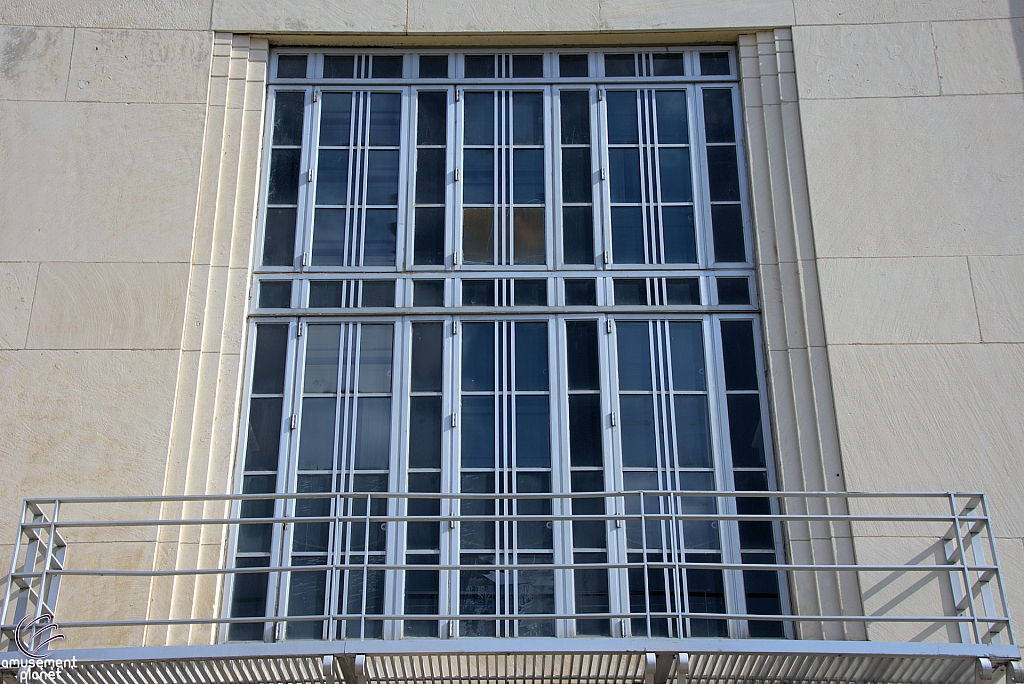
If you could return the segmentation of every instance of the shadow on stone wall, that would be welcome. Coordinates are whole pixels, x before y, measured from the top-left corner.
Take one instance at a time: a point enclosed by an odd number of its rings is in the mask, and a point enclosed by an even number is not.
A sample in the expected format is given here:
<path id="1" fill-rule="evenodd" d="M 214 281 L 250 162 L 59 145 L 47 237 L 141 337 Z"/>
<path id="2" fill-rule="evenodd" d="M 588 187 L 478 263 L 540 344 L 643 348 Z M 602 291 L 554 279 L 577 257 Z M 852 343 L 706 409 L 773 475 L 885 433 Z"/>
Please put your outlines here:
<path id="1" fill-rule="evenodd" d="M 1016 49 L 1017 58 L 1021 68 L 1022 82 L 1024 82 L 1024 0 L 1008 0 L 1008 8 Z"/>

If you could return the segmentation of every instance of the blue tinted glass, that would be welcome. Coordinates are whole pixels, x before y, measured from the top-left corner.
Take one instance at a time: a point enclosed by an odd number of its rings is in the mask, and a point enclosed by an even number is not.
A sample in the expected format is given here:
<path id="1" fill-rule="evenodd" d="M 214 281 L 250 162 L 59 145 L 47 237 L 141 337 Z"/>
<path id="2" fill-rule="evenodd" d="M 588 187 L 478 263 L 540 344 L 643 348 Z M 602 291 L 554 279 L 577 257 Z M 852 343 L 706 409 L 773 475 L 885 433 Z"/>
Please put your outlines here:
<path id="1" fill-rule="evenodd" d="M 657 128 L 659 144 L 686 144 L 688 140 L 686 97 L 685 91 L 659 91 L 656 96 L 658 124 Z"/>
<path id="2" fill-rule="evenodd" d="M 465 149 L 464 154 L 464 204 L 494 204 L 494 152 L 490 149 Z"/>
<path id="3" fill-rule="evenodd" d="M 351 93 L 323 93 L 321 107 L 320 138 L 319 145 L 324 146 L 349 146 L 351 110 Z"/>
<path id="4" fill-rule="evenodd" d="M 372 93 L 370 104 L 369 142 L 370 146 L 396 146 L 400 145 L 401 117 L 401 93 Z"/>
<path id="5" fill-rule="evenodd" d="M 398 190 L 399 150 L 369 150 L 368 157 L 366 203 L 370 205 L 395 205 L 398 201 Z"/>
<path id="6" fill-rule="evenodd" d="M 654 409 L 651 395 L 620 395 L 621 421 L 622 459 L 624 467 L 634 467 L 653 468 L 657 466 L 654 424 Z"/>
<path id="7" fill-rule="evenodd" d="M 546 391 L 548 387 L 548 359 L 547 324 L 542 322 L 536 323 L 527 323 L 521 322 L 515 324 L 516 348 L 516 354 L 515 389 L 521 391 Z"/>
<path id="8" fill-rule="evenodd" d="M 693 207 L 669 206 L 662 209 L 663 236 L 665 245 L 665 262 L 670 263 L 696 263 L 697 259 Z"/>
<path id="9" fill-rule="evenodd" d="M 649 324 L 645 322 L 627 322 L 619 321 L 616 326 L 618 357 L 619 384 L 621 390 L 650 390 L 652 386 L 650 355 Z"/>
<path id="10" fill-rule="evenodd" d="M 348 175 L 348 166 L 349 152 L 345 150 L 320 150 L 319 159 L 317 173 L 316 204 L 321 205 L 338 205 L 346 203 L 346 194 Z"/>
<path id="11" fill-rule="evenodd" d="M 637 203 L 641 202 L 640 163 L 639 150 L 635 148 L 612 148 L 608 150 L 611 200 L 614 203 Z"/>
<path id="12" fill-rule="evenodd" d="M 466 391 L 494 391 L 494 325 L 490 323 L 466 323 L 461 326 L 463 338 L 462 345 L 462 389 Z"/>
<path id="13" fill-rule="evenodd" d="M 622 264 L 629 263 L 645 263 L 645 249 L 642 219 L 642 212 L 640 207 L 611 207 L 611 214 L 613 253 L 614 262 Z"/>
<path id="14" fill-rule="evenodd" d="M 610 144 L 636 144 L 638 140 L 637 95 L 635 91 L 607 91 L 608 132 Z"/>
<path id="15" fill-rule="evenodd" d="M 692 202 L 692 183 L 690 169 L 689 148 L 667 148 L 661 147 L 659 151 L 660 165 L 660 179 L 661 199 L 665 202 Z"/>
<path id="16" fill-rule="evenodd" d="M 520 395 L 515 398 L 516 424 L 516 466 L 521 467 L 550 467 L 550 446 L 548 397 L 544 395 Z"/>
<path id="17" fill-rule="evenodd" d="M 363 253 L 363 265 L 393 266 L 395 262 L 397 225 L 397 209 L 370 209 L 365 212 L 365 225 Z"/>
<path id="18" fill-rule="evenodd" d="M 544 151 L 540 149 L 518 149 L 513 151 L 513 200 L 515 204 L 543 204 L 545 198 Z"/>
<path id="19" fill-rule="evenodd" d="M 466 145 L 492 145 L 494 140 L 494 95 L 490 92 L 466 92 L 465 97 L 464 109 L 465 125 L 464 137 Z"/>
<path id="20" fill-rule="evenodd" d="M 461 464 L 462 468 L 494 468 L 495 449 L 494 438 L 495 434 L 494 421 L 495 414 L 494 397 L 490 395 L 467 395 L 462 397 Z"/>
<path id="21" fill-rule="evenodd" d="M 706 389 L 706 382 L 702 325 L 699 321 L 670 322 L 670 330 L 672 361 L 672 381 L 674 390 L 701 391 Z"/>

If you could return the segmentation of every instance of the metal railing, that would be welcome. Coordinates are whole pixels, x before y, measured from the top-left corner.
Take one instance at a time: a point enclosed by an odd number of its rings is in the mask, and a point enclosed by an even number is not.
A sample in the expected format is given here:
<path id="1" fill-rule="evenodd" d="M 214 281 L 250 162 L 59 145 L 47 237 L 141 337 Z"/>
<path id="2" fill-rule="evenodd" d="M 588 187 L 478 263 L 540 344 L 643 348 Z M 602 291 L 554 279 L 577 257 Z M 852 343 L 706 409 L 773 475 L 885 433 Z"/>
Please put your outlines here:
<path id="1" fill-rule="evenodd" d="M 545 494 L 329 493 L 25 500 L 0 616 L 1 648 L 37 647 L 58 628 L 69 640 L 50 647 L 103 647 L 138 654 L 180 643 L 203 649 L 207 658 L 249 646 L 229 643 L 232 624 L 263 625 L 268 643 L 259 648 L 322 648 L 395 657 L 418 653 L 498 653 L 513 648 L 507 639 L 468 638 L 458 626 L 470 620 L 498 625 L 493 634 L 514 637 L 531 652 L 602 653 L 679 651 L 686 643 L 705 652 L 690 659 L 713 668 L 741 666 L 718 652 L 745 648 L 752 653 L 773 652 L 757 662 L 779 662 L 831 638 L 826 652 L 810 656 L 821 668 L 850 649 L 849 669 L 879 658 L 957 658 L 955 665 L 933 664 L 934 672 L 968 672 L 978 658 L 997 666 L 1019 660 L 985 496 L 977 493 L 692 492 L 644 492 Z M 538 612 L 496 600 L 491 610 L 460 614 L 458 597 L 441 598 L 435 611 L 404 610 L 402 583 L 405 572 L 433 570 L 457 584 L 464 573 L 482 573 L 515 595 L 516 573 L 543 571 L 565 579 L 570 595 Z M 499 546 L 515 541 L 514 526 L 539 522 L 554 530 L 545 559 L 520 562 L 514 550 L 489 549 L 490 562 L 477 556 L 465 562 L 458 549 L 460 526 L 472 523 L 494 524 Z M 323 574 L 328 602 L 315 614 L 288 615 L 287 600 L 274 605 L 275 585 L 286 596 L 291 577 Z M 302 524 L 327 526 L 332 541 L 321 562 L 306 565 L 289 562 L 292 540 L 286 530 Z M 437 524 L 441 548 L 433 565 L 405 564 L 405 523 Z M 232 616 L 229 599 L 233 582 L 256 573 L 271 587 L 264 613 Z M 608 606 L 578 605 L 571 598 L 573 576 L 581 570 L 606 570 L 610 585 Z M 266 564 L 251 568 L 237 561 L 236 542 L 240 528 L 262 525 L 272 542 Z M 385 599 L 377 611 L 345 600 L 345 580 L 372 572 L 384 575 Z M 603 525 L 607 552 L 595 562 L 578 563 L 570 540 L 574 524 Z M 739 540 L 744 524 L 769 524 L 783 553 L 750 555 Z M 776 578 L 778 610 L 765 610 L 743 587 L 770 576 Z M 700 578 L 716 577 L 724 591 L 718 604 L 687 589 Z M 738 640 L 753 625 L 783 625 L 776 641 Z M 295 642 L 284 627 L 314 622 L 324 640 Z M 329 515 L 295 516 L 296 504 L 310 500 L 330 502 Z M 404 625 L 424 622 L 437 628 L 428 639 L 403 638 Z M 440 515 L 409 515 L 408 503 L 420 499 L 439 503 Z M 716 530 L 717 541 L 690 548 L 695 523 Z M 132 607 L 113 615 L 91 616 L 88 611 L 104 604 L 103 597 Z M 582 638 L 546 640 L 518 626 L 538 622 L 552 625 L 550 635 Z M 371 527 L 386 539 L 376 564 L 369 561 Z M 771 502 L 769 513 L 743 514 L 745 498 Z M 572 513 L 579 501 L 603 501 L 604 513 Z M 263 502 L 266 517 L 240 517 L 246 501 Z M 576 628 L 584 622 L 609 625 L 603 640 Z M 493 503 L 493 514 L 458 514 L 481 500 Z M 844 599 L 842 587 L 857 589 L 857 600 Z"/>

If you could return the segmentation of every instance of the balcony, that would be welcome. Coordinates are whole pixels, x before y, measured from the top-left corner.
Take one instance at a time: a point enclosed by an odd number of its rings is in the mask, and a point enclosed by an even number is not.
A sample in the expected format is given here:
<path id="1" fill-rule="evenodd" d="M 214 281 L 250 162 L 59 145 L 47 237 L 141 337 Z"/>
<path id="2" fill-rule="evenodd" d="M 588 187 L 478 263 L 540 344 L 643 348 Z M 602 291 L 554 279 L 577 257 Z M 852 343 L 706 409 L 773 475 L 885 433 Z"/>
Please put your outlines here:
<path id="1" fill-rule="evenodd" d="M 13 681 L 30 666 L 16 643 L 50 659 L 73 660 L 56 682 L 276 682 L 540 682 L 733 683 L 748 682 L 939 683 L 1024 681 L 984 494 L 964 493 L 647 492 L 589 494 L 441 494 L 333 493 L 25 500 L 0 617 L 6 674 Z M 541 523 L 553 531 L 554 553 L 543 557 L 496 552 L 490 564 L 442 549 L 434 565 L 407 565 L 402 552 L 408 523 L 437 525 L 441 547 L 457 545 L 459 525 L 494 524 L 499 542 L 514 525 Z M 604 526 L 609 549 L 605 558 L 582 565 L 558 549 L 560 533 L 576 524 Z M 326 525 L 334 546 L 325 564 L 291 563 L 289 526 Z M 729 550 L 740 524 L 771 525 L 784 550 L 773 562 Z M 406 572 L 438 572 L 440 598 L 433 610 L 407 609 L 402 588 Z M 232 617 L 231 590 L 242 575 L 258 576 L 269 588 L 263 611 Z M 288 610 L 287 591 L 298 576 L 325 578 L 324 609 L 317 612 Z M 251 567 L 237 561 L 236 540 L 245 525 L 266 531 L 273 549 L 267 564 Z M 465 575 L 489 578 L 495 600 L 469 612 L 456 596 L 443 595 Z M 345 577 L 366 577 L 371 570 L 383 576 L 380 609 L 342 599 Z M 581 569 L 608 573 L 607 606 L 576 600 L 568 588 Z M 554 601 L 533 606 L 518 599 L 526 574 L 540 569 L 554 578 Z M 682 541 L 694 524 L 715 526 L 723 542 L 715 555 L 684 552 Z M 742 587 L 769 577 L 781 591 L 782 611 L 759 611 Z M 336 554 L 338 546 L 363 535 L 361 549 L 371 548 L 370 531 L 388 540 L 380 558 Z M 297 502 L 330 501 L 330 515 L 295 516 Z M 742 514 L 744 498 L 771 499 L 770 513 Z M 409 515 L 409 503 L 420 498 L 436 503 L 440 514 Z M 723 589 L 717 602 L 693 588 L 709 576 Z M 264 640 L 232 641 L 231 625 L 247 625 Z M 604 514 L 572 512 L 579 499 L 603 501 Z M 479 499 L 498 502 L 493 515 L 467 515 Z M 267 517 L 241 517 L 245 501 L 261 502 Z M 782 638 L 743 638 L 774 624 Z M 494 636 L 468 636 L 470 621 Z M 530 515 L 512 511 L 540 509 L 525 502 L 546 501 L 542 512 Z M 312 631 L 323 638 L 292 638 Z"/>

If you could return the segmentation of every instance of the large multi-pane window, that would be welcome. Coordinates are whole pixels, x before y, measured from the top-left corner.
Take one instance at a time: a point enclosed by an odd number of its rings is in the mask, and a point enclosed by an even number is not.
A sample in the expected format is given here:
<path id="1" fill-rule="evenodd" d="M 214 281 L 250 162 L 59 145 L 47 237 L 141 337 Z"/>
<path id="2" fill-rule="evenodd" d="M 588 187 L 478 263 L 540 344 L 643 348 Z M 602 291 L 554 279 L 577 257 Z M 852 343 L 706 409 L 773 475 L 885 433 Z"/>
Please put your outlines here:
<path id="1" fill-rule="evenodd" d="M 781 576 L 754 566 L 776 561 L 782 539 L 771 521 L 670 520 L 666 514 L 770 513 L 771 499 L 716 497 L 714 491 L 769 491 L 773 470 L 750 239 L 735 57 L 732 48 L 584 51 L 412 52 L 280 51 L 272 55 L 255 264 L 238 487 L 241 493 L 324 493 L 324 497 L 242 502 L 241 517 L 285 517 L 289 522 L 238 526 L 233 564 L 253 570 L 234 576 L 226 608 L 233 622 L 226 636 L 237 640 L 521 636 L 784 636 L 784 622 L 735 619 L 735 614 L 781 615 L 787 602 Z M 268 618 L 294 618 L 276 635 Z M 709 492 L 707 496 L 672 497 L 672 492 Z"/>

